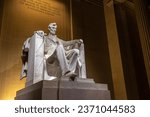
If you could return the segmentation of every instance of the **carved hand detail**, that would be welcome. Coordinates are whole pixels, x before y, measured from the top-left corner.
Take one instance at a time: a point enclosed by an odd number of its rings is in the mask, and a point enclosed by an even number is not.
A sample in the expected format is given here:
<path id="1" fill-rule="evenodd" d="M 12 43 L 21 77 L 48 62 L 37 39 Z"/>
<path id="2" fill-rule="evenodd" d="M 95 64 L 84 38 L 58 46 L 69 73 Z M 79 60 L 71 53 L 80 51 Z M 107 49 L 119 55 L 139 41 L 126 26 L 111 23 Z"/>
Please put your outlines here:
<path id="1" fill-rule="evenodd" d="M 82 39 L 78 39 L 77 42 L 78 44 L 82 44 L 83 42 L 83 40 Z"/>
<path id="2" fill-rule="evenodd" d="M 83 43 L 83 40 L 81 39 L 80 38 L 78 43 Z"/>

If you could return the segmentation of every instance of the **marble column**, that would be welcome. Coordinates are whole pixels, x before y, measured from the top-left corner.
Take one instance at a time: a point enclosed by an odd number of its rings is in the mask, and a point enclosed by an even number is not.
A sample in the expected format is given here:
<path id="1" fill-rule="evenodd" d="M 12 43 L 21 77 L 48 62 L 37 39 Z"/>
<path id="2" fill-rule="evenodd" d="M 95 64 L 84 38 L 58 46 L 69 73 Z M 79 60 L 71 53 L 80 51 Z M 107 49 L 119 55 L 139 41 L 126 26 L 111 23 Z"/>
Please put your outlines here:
<path id="1" fill-rule="evenodd" d="M 144 2 L 144 0 L 134 0 L 135 6 L 136 15 L 137 19 L 137 22 L 139 30 L 140 39 L 143 53 L 144 61 L 146 69 L 148 79 L 149 85 L 150 87 L 150 23 L 148 19 L 148 15 L 146 11 L 146 6 Z"/>
<path id="2" fill-rule="evenodd" d="M 1 30 L 2 20 L 3 12 L 3 8 L 4 0 L 0 0 L 0 41 L 1 39 Z"/>
<path id="3" fill-rule="evenodd" d="M 106 27 L 108 42 L 109 53 L 111 66 L 112 76 L 114 91 L 114 95 L 115 99 L 127 99 L 127 97 L 125 83 L 123 69 L 122 61 L 121 57 L 121 53 L 120 49 L 118 33 L 116 24 L 116 20 L 114 8 L 114 0 L 104 0 L 104 11 L 105 15 Z"/>

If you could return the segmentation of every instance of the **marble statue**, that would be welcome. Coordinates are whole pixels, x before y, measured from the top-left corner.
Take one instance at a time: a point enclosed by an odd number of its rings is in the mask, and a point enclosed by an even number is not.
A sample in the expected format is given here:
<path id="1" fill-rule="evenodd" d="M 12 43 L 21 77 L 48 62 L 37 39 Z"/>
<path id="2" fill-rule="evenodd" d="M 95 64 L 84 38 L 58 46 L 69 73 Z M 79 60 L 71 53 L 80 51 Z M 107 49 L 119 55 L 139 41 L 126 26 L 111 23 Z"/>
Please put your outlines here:
<path id="1" fill-rule="evenodd" d="M 27 85 L 29 85 L 33 84 L 42 80 L 52 80 L 56 78 L 62 78 L 69 77 L 72 81 L 76 78 L 86 78 L 86 70 L 85 61 L 84 48 L 84 44 L 82 39 L 73 40 L 69 41 L 65 41 L 57 37 L 56 33 L 57 29 L 57 24 L 55 23 L 50 23 L 48 27 L 49 31 L 48 35 L 43 32 L 45 31 L 39 30 L 40 31 L 35 31 L 33 36 L 27 39 L 24 43 L 22 49 L 22 61 L 23 65 L 21 75 L 21 79 L 22 79 L 27 76 Z"/>

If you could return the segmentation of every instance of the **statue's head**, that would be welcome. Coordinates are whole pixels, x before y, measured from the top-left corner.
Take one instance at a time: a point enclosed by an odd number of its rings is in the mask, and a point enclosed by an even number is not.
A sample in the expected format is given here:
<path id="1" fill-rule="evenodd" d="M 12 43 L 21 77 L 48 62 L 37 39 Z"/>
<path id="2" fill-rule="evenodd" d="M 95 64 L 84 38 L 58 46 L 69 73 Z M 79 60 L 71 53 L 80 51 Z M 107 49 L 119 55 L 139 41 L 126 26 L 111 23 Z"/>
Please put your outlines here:
<path id="1" fill-rule="evenodd" d="M 50 34 L 55 35 L 56 33 L 57 28 L 57 24 L 55 23 L 50 23 L 48 27 L 48 28 L 50 32 Z"/>

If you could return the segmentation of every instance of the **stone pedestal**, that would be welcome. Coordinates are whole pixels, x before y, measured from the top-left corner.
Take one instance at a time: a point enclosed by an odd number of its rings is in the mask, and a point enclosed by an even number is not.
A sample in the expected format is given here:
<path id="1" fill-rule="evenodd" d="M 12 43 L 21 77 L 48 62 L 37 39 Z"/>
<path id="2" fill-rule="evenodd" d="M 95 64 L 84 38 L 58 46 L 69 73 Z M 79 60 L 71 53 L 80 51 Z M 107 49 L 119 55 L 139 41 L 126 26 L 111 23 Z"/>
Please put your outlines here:
<path id="1" fill-rule="evenodd" d="M 110 93 L 108 89 L 106 84 L 101 84 L 93 83 L 95 82 L 91 79 L 83 79 L 79 78 L 74 81 L 69 80 L 69 78 L 63 78 L 61 79 L 57 79 L 50 81 L 48 81 L 44 80 L 32 85 L 18 91 L 17 92 L 15 99 L 18 100 L 106 100 L 111 99 L 110 97 Z"/>

